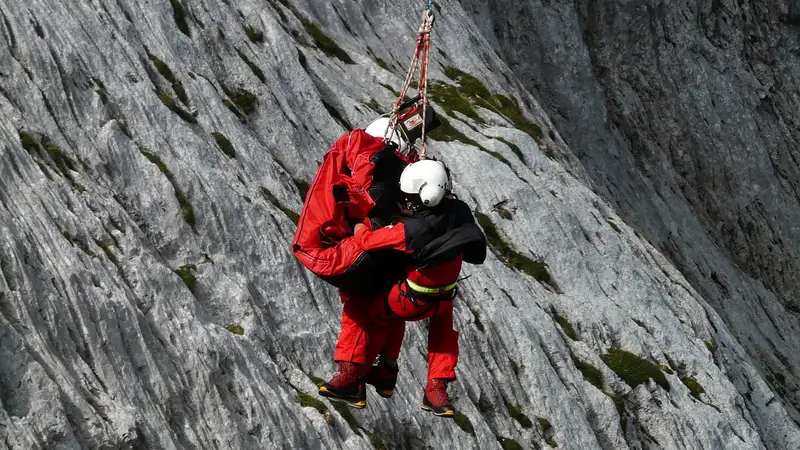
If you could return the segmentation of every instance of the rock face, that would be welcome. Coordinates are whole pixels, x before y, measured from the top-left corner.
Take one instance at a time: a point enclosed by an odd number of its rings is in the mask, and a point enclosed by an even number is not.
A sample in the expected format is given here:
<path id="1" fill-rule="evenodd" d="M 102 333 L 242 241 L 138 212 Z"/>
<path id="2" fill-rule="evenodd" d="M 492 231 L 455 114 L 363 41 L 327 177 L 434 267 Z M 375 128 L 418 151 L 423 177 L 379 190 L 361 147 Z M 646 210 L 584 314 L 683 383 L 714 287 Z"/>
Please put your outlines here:
<path id="1" fill-rule="evenodd" d="M 610 2 L 444 2 L 438 5 L 431 64 L 432 96 L 447 125 L 429 141 L 430 153 L 446 161 L 454 173 L 457 194 L 474 208 L 494 250 L 484 266 L 467 266 L 455 312 L 462 356 L 450 392 L 464 417 L 448 422 L 418 410 L 425 381 L 427 332 L 423 322 L 408 326 L 396 396 L 386 401 L 371 392 L 366 410 L 352 411 L 316 396 L 315 378 L 329 379 L 341 305 L 335 290 L 298 265 L 289 247 L 304 191 L 325 151 L 348 127 L 363 127 L 392 104 L 410 59 L 423 2 L 180 1 L 102 0 L 71 2 L 34 0 L 0 4 L 0 376 L 0 448 L 460 448 L 673 449 L 790 449 L 800 442 L 798 403 L 800 258 L 800 172 L 800 45 L 797 40 L 800 6 L 796 1 Z"/>

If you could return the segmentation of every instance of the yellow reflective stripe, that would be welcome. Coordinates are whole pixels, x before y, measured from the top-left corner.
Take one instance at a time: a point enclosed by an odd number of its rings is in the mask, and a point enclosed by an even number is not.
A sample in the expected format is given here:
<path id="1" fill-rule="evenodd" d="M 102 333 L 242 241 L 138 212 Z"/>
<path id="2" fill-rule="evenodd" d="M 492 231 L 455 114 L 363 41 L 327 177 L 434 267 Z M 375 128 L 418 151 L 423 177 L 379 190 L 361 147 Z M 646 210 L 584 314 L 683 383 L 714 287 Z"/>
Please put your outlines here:
<path id="1" fill-rule="evenodd" d="M 407 278 L 406 282 L 409 287 L 413 290 L 420 293 L 427 294 L 435 294 L 452 290 L 456 287 L 457 281 L 442 287 L 436 288 L 431 288 L 420 285 Z"/>

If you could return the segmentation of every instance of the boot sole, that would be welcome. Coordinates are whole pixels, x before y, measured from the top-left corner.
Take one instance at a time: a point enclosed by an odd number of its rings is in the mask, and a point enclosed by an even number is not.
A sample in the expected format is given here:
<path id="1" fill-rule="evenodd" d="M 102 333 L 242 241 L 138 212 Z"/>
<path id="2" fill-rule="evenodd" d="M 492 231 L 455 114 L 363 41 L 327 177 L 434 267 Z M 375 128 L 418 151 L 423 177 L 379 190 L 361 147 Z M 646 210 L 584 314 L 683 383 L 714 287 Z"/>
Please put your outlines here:
<path id="1" fill-rule="evenodd" d="M 374 384 L 366 380 L 365 384 L 372 386 L 377 394 L 382 397 L 387 399 L 392 397 L 394 392 L 394 386 L 391 388 L 381 388 L 379 384 Z"/>
<path id="2" fill-rule="evenodd" d="M 449 409 L 446 411 L 440 413 L 435 411 L 434 409 L 430 407 L 423 404 L 421 404 L 421 409 L 430 412 L 436 416 L 440 417 L 453 418 L 454 418 L 455 414 L 455 412 L 453 409 Z"/>
<path id="3" fill-rule="evenodd" d="M 386 390 L 380 391 L 382 390 L 375 389 L 376 393 L 380 396 L 387 399 L 392 397 L 393 395 L 393 390 Z"/>
<path id="4" fill-rule="evenodd" d="M 366 404 L 366 399 L 359 399 L 350 397 L 346 397 L 340 396 L 333 392 L 328 390 L 325 386 L 321 386 L 318 392 L 321 396 L 332 399 L 341 401 L 352 407 L 357 409 L 361 409 L 365 408 Z"/>

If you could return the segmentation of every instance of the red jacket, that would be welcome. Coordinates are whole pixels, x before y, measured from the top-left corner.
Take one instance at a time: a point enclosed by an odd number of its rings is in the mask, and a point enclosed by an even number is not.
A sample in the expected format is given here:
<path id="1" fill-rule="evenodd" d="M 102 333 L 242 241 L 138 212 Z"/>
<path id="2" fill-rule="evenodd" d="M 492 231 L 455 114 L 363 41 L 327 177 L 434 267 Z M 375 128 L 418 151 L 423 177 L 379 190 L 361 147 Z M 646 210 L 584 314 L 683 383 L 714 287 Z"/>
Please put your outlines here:
<path id="1" fill-rule="evenodd" d="M 366 251 L 393 248 L 406 250 L 399 237 L 404 235 L 401 228 L 361 240 L 344 239 L 352 235 L 352 223 L 364 220 L 375 205 L 368 192 L 372 184 L 375 166 L 373 157 L 386 148 L 382 138 L 370 136 L 360 128 L 347 133 L 335 142 L 324 158 L 306 196 L 292 244 L 293 252 L 300 263 L 310 271 L 336 286 L 349 282 L 358 283 L 366 274 L 358 270 L 368 266 Z M 342 202 L 335 193 L 336 189 L 344 191 L 348 199 Z"/>

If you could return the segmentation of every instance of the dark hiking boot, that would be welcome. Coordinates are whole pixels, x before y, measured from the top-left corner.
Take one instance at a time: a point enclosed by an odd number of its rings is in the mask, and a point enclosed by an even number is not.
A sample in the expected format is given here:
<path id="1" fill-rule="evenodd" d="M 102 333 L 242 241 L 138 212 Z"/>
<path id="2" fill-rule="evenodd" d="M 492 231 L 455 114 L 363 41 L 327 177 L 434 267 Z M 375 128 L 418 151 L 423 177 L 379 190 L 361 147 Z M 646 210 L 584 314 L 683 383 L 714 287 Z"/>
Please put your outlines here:
<path id="1" fill-rule="evenodd" d="M 381 359 L 378 364 L 371 367 L 364 380 L 365 383 L 373 386 L 378 394 L 379 395 L 384 398 L 392 398 L 395 387 L 399 370 L 396 363 L 392 366 L 388 364 Z"/>
<path id="2" fill-rule="evenodd" d="M 421 406 L 423 410 L 432 412 L 434 415 L 442 417 L 455 417 L 455 410 L 450 401 L 446 390 L 447 386 L 447 382 L 442 379 L 434 379 L 428 381 Z"/>
<path id="3" fill-rule="evenodd" d="M 338 366 L 338 373 L 328 382 L 319 387 L 319 395 L 333 399 L 344 401 L 352 407 L 360 409 L 366 407 L 366 391 L 364 383 L 359 377 L 360 365 L 350 362 L 340 362 Z"/>

